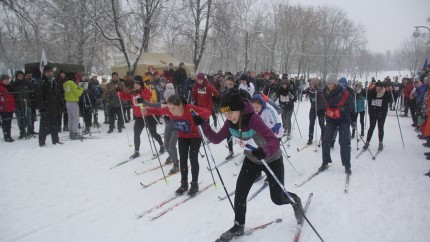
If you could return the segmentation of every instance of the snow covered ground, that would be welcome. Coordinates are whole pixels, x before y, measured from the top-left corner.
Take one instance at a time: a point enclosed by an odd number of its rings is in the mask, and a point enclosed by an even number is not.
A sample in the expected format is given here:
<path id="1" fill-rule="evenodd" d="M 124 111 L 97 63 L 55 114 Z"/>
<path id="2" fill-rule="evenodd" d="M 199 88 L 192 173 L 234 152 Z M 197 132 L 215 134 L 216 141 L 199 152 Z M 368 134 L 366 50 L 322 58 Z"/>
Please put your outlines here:
<path id="1" fill-rule="evenodd" d="M 220 201 L 217 197 L 225 195 L 216 173 L 214 173 L 218 188 L 211 188 L 156 220 L 148 218 L 181 200 L 177 199 L 138 220 L 135 215 L 155 205 L 172 195 L 179 185 L 180 175 L 168 177 L 168 185 L 163 180 L 143 190 L 139 182 L 146 184 L 162 176 L 160 169 L 137 176 L 135 172 L 158 166 L 158 160 L 153 160 L 142 164 L 141 160 L 151 157 L 146 132 L 142 134 L 143 143 L 140 150 L 145 156 L 113 169 L 109 168 L 127 158 L 133 153 L 133 147 L 129 147 L 128 137 L 132 145 L 132 123 L 126 124 L 127 132 L 106 134 L 107 125 L 103 125 L 98 134 L 94 128 L 92 136 L 101 138 L 81 141 L 69 141 L 63 138 L 64 145 L 51 145 L 49 135 L 46 148 L 40 148 L 36 139 L 27 140 L 10 143 L 0 142 L 0 241 L 146 241 L 185 241 L 190 242 L 213 241 L 233 225 L 234 215 L 228 200 Z M 307 215 L 325 241 L 355 241 L 427 241 L 430 236 L 429 224 L 430 206 L 430 178 L 424 175 L 430 168 L 430 163 L 422 154 L 429 150 L 423 147 L 412 127 L 410 118 L 399 117 L 406 149 L 403 149 L 395 112 L 389 111 L 385 127 L 385 149 L 374 161 L 367 152 L 356 160 L 357 148 L 356 140 L 352 140 L 352 172 L 349 194 L 344 194 L 345 173 L 341 165 L 338 143 L 332 153 L 333 163 L 329 169 L 301 187 L 295 187 L 321 165 L 321 150 L 315 152 L 313 147 L 297 152 L 305 143 L 307 138 L 309 102 L 302 102 L 297 116 L 303 138 L 301 138 L 296 125 L 291 145 L 287 150 L 292 163 L 302 175 L 298 176 L 284 158 L 286 189 L 298 194 L 304 202 L 310 193 L 315 193 Z M 292 241 L 295 233 L 295 220 L 291 206 L 278 206 L 271 203 L 268 188 L 248 204 L 247 227 L 252 227 L 281 217 L 284 221 L 236 241 Z M 234 191 L 236 178 L 233 174 L 239 171 L 240 167 L 231 162 L 219 168 L 228 191 Z M 207 163 L 206 158 L 200 159 L 200 188 L 212 182 L 211 174 L 206 169 Z M 210 146 L 218 163 L 228 154 L 224 143 Z M 306 223 L 300 241 L 307 242 L 320 240 Z M 377 131 L 376 129 L 370 146 L 372 153 L 377 151 Z M 18 132 L 15 127 L 11 133 L 16 139 Z M 260 181 L 252 188 L 251 193 L 261 185 Z M 163 168 L 167 175 L 170 165 Z M 66 132 L 61 132 L 60 137 L 67 137 Z M 163 163 L 167 155 L 160 157 Z M 234 147 L 239 153 L 239 146 Z"/>

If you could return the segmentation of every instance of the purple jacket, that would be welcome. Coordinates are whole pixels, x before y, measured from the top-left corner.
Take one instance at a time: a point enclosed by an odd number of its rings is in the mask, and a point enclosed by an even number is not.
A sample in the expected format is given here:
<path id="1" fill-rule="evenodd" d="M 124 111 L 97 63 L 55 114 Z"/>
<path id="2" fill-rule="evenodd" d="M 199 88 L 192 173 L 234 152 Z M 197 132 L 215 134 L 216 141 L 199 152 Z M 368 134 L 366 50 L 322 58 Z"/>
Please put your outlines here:
<path id="1" fill-rule="evenodd" d="M 256 146 L 261 147 L 266 155 L 265 161 L 269 163 L 282 157 L 282 155 L 279 144 L 279 140 L 264 122 L 259 115 L 255 113 L 249 101 L 244 99 L 244 105 L 245 107 L 242 114 L 241 127 L 241 131 L 239 131 L 239 124 L 234 124 L 230 121 L 226 120 L 221 130 L 217 133 L 213 131 L 208 123 L 206 122 L 202 125 L 203 131 L 205 135 L 212 143 L 217 144 L 221 142 L 230 136 L 234 137 L 240 140 L 244 143 L 249 144 L 255 147 Z M 262 164 L 262 162 L 252 155 L 251 150 L 247 149 L 244 152 L 245 156 L 253 162 L 257 164 Z"/>

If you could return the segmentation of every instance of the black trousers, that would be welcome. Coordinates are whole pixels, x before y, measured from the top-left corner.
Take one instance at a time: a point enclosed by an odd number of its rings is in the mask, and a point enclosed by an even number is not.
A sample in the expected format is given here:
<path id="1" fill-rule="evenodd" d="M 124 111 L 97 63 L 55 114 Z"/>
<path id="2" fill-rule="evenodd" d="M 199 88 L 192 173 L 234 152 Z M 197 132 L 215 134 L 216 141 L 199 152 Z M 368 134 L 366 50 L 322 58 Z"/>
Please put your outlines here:
<path id="1" fill-rule="evenodd" d="M 360 120 L 361 130 L 364 131 L 364 116 L 365 112 L 363 111 L 364 112 L 355 113 L 353 122 L 357 123 L 358 115 L 360 114 Z M 355 127 L 358 131 L 358 123 L 357 126 L 357 127 Z M 353 134 L 355 131 L 355 129 L 353 129 Z"/>
<path id="2" fill-rule="evenodd" d="M 409 106 L 412 118 L 414 124 L 417 124 L 418 123 L 417 108 L 416 100 L 414 99 L 410 99 L 408 103 L 409 103 L 408 106 Z M 405 115 L 407 115 L 407 110 L 405 106 Z"/>
<path id="3" fill-rule="evenodd" d="M 60 113 L 58 114 L 46 112 L 41 112 L 39 131 L 39 145 L 45 145 L 46 137 L 49 134 L 51 134 L 52 143 L 55 144 L 59 142 L 58 131 L 59 133 L 61 122 L 61 118 L 62 114 Z"/>
<path id="4" fill-rule="evenodd" d="M 367 142 L 370 142 L 371 139 L 373 134 L 374 128 L 375 130 L 376 123 L 378 123 L 378 130 L 379 142 L 383 142 L 384 132 L 384 125 L 387 114 L 379 114 L 381 115 L 373 116 L 369 115 L 369 129 L 367 135 Z"/>
<path id="5" fill-rule="evenodd" d="M 2 129 L 4 137 L 5 138 L 11 138 L 11 125 L 13 116 L 13 112 L 0 112 L 1 119 L 2 123 Z"/>
<path id="6" fill-rule="evenodd" d="M 145 127 L 143 118 L 141 117 L 135 117 L 134 130 L 134 141 L 135 151 L 139 151 L 141 142 L 140 136 L 144 128 Z"/>
<path id="7" fill-rule="evenodd" d="M 189 156 L 191 165 L 191 169 L 192 179 L 193 183 L 198 181 L 199 169 L 198 157 L 200 146 L 202 141 L 201 138 L 178 138 L 178 143 L 180 160 L 181 180 L 182 181 L 188 182 L 188 165 L 187 161 Z"/>
<path id="8" fill-rule="evenodd" d="M 271 199 L 273 203 L 277 205 L 290 204 L 291 202 L 287 196 L 267 169 L 264 165 L 259 165 L 254 163 L 247 158 L 245 158 L 239 175 L 237 180 L 235 198 L 234 202 L 235 212 L 235 221 L 242 225 L 245 224 L 245 220 L 247 205 L 247 197 L 252 186 L 257 177 L 261 174 L 261 170 L 265 172 L 268 178 Z M 269 162 L 269 166 L 277 177 L 283 185 L 284 179 L 284 167 L 282 157 L 270 163 Z M 293 198 L 293 199 L 297 197 L 297 195 L 293 193 L 289 193 Z"/>
<path id="9" fill-rule="evenodd" d="M 110 107 L 108 108 L 109 116 L 109 129 L 114 129 L 115 127 L 115 116 L 116 116 L 118 120 L 117 125 L 119 129 L 123 127 L 124 126 L 124 122 L 123 117 L 121 111 L 121 107 Z"/>
<path id="10" fill-rule="evenodd" d="M 313 139 L 314 133 L 314 129 L 316 118 L 317 115 L 318 117 L 318 122 L 320 127 L 321 133 L 321 137 L 323 137 L 323 135 L 325 124 L 325 111 L 323 110 L 317 111 L 317 113 L 316 114 L 314 109 L 310 109 L 309 116 L 309 122 L 310 120 L 309 127 L 309 139 Z"/>
<path id="11" fill-rule="evenodd" d="M 85 124 L 85 128 L 90 128 L 92 125 L 92 108 L 90 107 L 86 107 L 85 109 L 84 107 L 83 114 L 83 119 Z"/>
<path id="12" fill-rule="evenodd" d="M 150 134 L 159 144 L 161 147 L 163 144 L 163 142 L 161 136 L 158 134 L 156 129 L 157 125 L 157 121 L 154 116 L 149 116 L 145 118 L 148 129 Z"/>
<path id="13" fill-rule="evenodd" d="M 231 136 L 228 136 L 227 139 L 228 148 L 230 152 L 233 152 L 233 140 Z"/>

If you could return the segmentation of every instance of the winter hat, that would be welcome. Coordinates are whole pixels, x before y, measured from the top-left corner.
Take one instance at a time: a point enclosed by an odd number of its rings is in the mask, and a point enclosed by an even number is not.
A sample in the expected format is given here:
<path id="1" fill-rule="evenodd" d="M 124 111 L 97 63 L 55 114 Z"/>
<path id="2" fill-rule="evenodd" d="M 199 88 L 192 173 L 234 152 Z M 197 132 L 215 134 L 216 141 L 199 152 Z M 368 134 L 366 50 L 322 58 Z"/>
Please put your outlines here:
<path id="1" fill-rule="evenodd" d="M 163 98 L 166 100 L 168 100 L 170 96 L 175 95 L 175 92 L 174 87 L 172 83 L 168 83 L 166 86 L 166 89 L 163 95 Z"/>
<path id="2" fill-rule="evenodd" d="M 244 74 L 243 73 L 240 77 L 239 81 L 240 79 L 240 81 L 245 80 L 246 80 L 248 83 L 249 79 L 248 75 Z"/>
<path id="3" fill-rule="evenodd" d="M 154 77 L 156 75 L 160 75 L 158 71 L 154 71 L 153 75 L 154 73 Z"/>
<path id="4" fill-rule="evenodd" d="M 168 83 L 168 81 L 165 77 L 161 77 L 159 81 L 161 83 Z"/>
<path id="5" fill-rule="evenodd" d="M 137 83 L 142 87 L 144 86 L 144 84 L 142 76 L 138 75 L 137 74 L 134 78 L 134 82 Z"/>
<path id="6" fill-rule="evenodd" d="M 19 70 L 17 72 L 16 70 L 15 76 L 17 79 L 18 75 L 23 74 L 21 75 L 25 75 L 23 71 Z"/>
<path id="7" fill-rule="evenodd" d="M 0 77 L 0 81 L 7 80 L 5 79 L 10 79 L 10 76 L 6 74 L 2 74 Z"/>
<path id="8" fill-rule="evenodd" d="M 206 78 L 204 74 L 202 73 L 198 73 L 196 77 L 196 79 L 205 80 L 206 80 Z"/>
<path id="9" fill-rule="evenodd" d="M 337 75 L 333 73 L 329 73 L 326 77 L 326 84 L 333 83 L 331 84 L 336 84 L 336 85 L 338 84 L 338 80 Z"/>
<path id="10" fill-rule="evenodd" d="M 224 112 L 239 111 L 243 109 L 244 107 L 243 101 L 238 91 L 234 89 L 231 89 L 227 91 L 227 92 L 222 98 L 220 104 L 220 112 Z"/>
<path id="11" fill-rule="evenodd" d="M 385 85 L 383 82 L 379 81 L 378 80 L 375 84 L 375 87 L 384 87 Z"/>
<path id="12" fill-rule="evenodd" d="M 52 67 L 47 65 L 48 66 L 44 66 L 43 71 L 43 72 L 47 72 L 52 71 Z"/>
<path id="13" fill-rule="evenodd" d="M 344 87 L 348 86 L 347 85 L 347 81 L 345 77 L 341 77 L 338 82 L 339 82 L 340 85 Z"/>

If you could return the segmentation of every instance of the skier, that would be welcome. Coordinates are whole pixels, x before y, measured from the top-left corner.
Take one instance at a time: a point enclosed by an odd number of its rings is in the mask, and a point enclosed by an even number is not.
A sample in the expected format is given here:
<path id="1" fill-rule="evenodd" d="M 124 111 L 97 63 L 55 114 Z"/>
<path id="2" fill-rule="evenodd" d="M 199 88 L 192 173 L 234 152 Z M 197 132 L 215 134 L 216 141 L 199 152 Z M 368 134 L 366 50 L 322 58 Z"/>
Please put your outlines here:
<path id="1" fill-rule="evenodd" d="M 235 212 L 235 221 L 233 227 L 221 235 L 220 240 L 227 241 L 233 238 L 244 234 L 245 217 L 246 211 L 247 196 L 255 180 L 263 170 L 267 175 L 270 189 L 271 199 L 276 205 L 288 204 L 292 203 L 263 164 L 261 160 L 264 159 L 282 184 L 284 180 L 284 169 L 281 149 L 280 151 L 279 141 L 269 127 L 265 124 L 260 116 L 256 114 L 249 100 L 243 100 L 240 95 L 236 90 L 231 90 L 224 95 L 221 101 L 221 106 L 220 111 L 226 114 L 227 119 L 219 132 L 217 133 L 213 131 L 208 123 L 198 116 L 195 117 L 197 124 L 202 124 L 203 131 L 207 138 L 214 144 L 218 144 L 230 135 L 236 138 L 245 149 L 244 153 L 245 157 L 236 185 L 236 192 L 234 204 Z M 293 206 L 294 213 L 298 223 L 303 221 L 301 200 L 295 193 L 289 193 L 295 202 Z M 246 144 L 256 144 L 254 151 L 247 149 Z"/>
<path id="2" fill-rule="evenodd" d="M 384 127 L 385 120 L 387 115 L 389 103 L 392 101 L 392 95 L 390 90 L 385 87 L 384 83 L 377 81 L 374 89 L 368 91 L 368 103 L 369 123 L 369 127 L 368 131 L 365 146 L 364 144 L 363 149 L 368 149 L 376 124 L 378 122 L 378 127 L 379 145 L 378 150 L 382 151 L 383 147 Z"/>
<path id="3" fill-rule="evenodd" d="M 164 117 L 164 123 L 165 127 L 164 134 L 164 143 L 165 149 L 169 155 L 166 159 L 165 164 L 173 163 L 173 166 L 169 172 L 170 173 L 175 173 L 179 171 L 179 161 L 177 155 L 177 149 L 176 147 L 178 139 L 178 133 L 175 129 L 173 125 L 172 121 L 166 114 Z M 164 92 L 163 93 L 163 100 L 168 100 L 170 96 L 175 95 L 174 85 L 172 83 L 168 83 Z M 143 104 L 149 107 L 153 107 L 160 108 L 166 106 L 167 101 L 160 102 L 156 103 L 150 103 L 145 100 L 144 99 Z"/>
<path id="4" fill-rule="evenodd" d="M 284 80 L 280 88 L 278 89 L 277 94 L 277 98 L 279 98 L 279 105 L 282 109 L 282 118 L 283 128 L 285 133 L 283 134 L 287 136 L 287 139 L 289 139 L 291 135 L 291 127 L 292 125 L 291 120 L 294 110 L 294 103 L 297 99 L 298 98 L 293 95 L 294 91 L 290 86 L 288 80 Z"/>
<path id="5" fill-rule="evenodd" d="M 342 164 L 345 168 L 345 174 L 351 174 L 350 153 L 351 146 L 350 143 L 350 131 L 351 117 L 354 111 L 353 100 L 350 94 L 343 86 L 338 84 L 337 74 L 329 73 L 326 79 L 326 85 L 322 91 L 324 104 L 326 107 L 326 124 L 322 144 L 322 153 L 323 163 L 319 169 L 320 173 L 328 168 L 328 164 L 332 162 L 330 154 L 330 146 L 337 128 L 339 131 L 339 139 Z"/>
<path id="6" fill-rule="evenodd" d="M 151 136 L 159 143 L 160 148 L 159 153 L 160 155 L 164 153 L 165 152 L 164 148 L 164 144 L 162 139 L 160 135 L 157 132 L 157 118 L 153 116 L 147 116 L 146 118 L 145 116 L 147 127 Z M 150 101 L 151 103 L 155 103 L 159 102 L 160 98 L 160 94 L 157 89 L 154 81 L 154 77 L 152 73 L 148 71 L 144 80 L 144 84 L 145 88 L 149 89 L 152 93 Z M 151 68 L 148 69 L 151 70 Z"/>
<path id="7" fill-rule="evenodd" d="M 144 87 L 143 79 L 141 75 L 136 75 L 133 80 L 134 82 L 134 90 L 133 94 L 127 94 L 123 95 L 123 98 L 131 101 L 132 105 L 133 114 L 135 119 L 134 128 L 133 126 L 134 134 L 134 144 L 135 150 L 132 156 L 130 156 L 130 159 L 134 159 L 140 156 L 139 152 L 141 143 L 140 136 L 144 128 L 145 123 L 143 119 L 141 108 L 139 104 L 142 104 L 145 100 L 149 101 L 152 95 L 151 91 Z"/>
<path id="8" fill-rule="evenodd" d="M 247 91 L 251 97 L 253 96 L 255 91 L 254 84 L 251 82 L 250 81 L 248 75 L 244 74 L 242 74 L 240 78 L 240 82 L 239 89 L 241 89 Z"/>
<path id="9" fill-rule="evenodd" d="M 310 82 L 310 85 L 305 92 L 308 94 L 309 99 L 311 103 L 311 107 L 309 113 L 309 139 L 307 143 L 307 145 L 311 145 L 313 141 L 314 131 L 314 129 L 316 117 L 318 117 L 318 121 L 321 131 L 321 137 L 323 137 L 323 135 L 325 124 L 325 108 L 322 97 L 322 89 L 320 86 L 320 80 L 317 78 L 312 78 Z"/>
<path id="10" fill-rule="evenodd" d="M 66 107 L 68 114 L 68 125 L 69 135 L 70 139 L 79 139 L 80 137 L 78 133 L 79 115 L 79 104 L 78 104 L 80 97 L 83 93 L 84 89 L 78 85 L 80 80 L 76 77 L 75 80 L 70 80 L 66 81 L 63 85 L 64 93 L 64 98 L 66 103 Z"/>
<path id="11" fill-rule="evenodd" d="M 247 99 L 249 100 L 252 98 L 251 97 L 248 92 L 242 89 L 239 89 L 237 85 L 235 84 L 235 80 L 233 76 L 229 75 L 226 78 L 225 83 L 226 89 L 225 91 L 221 93 L 221 100 L 225 94 L 230 90 L 234 89 L 238 91 L 243 99 Z M 229 151 L 229 155 L 224 159 L 229 160 L 230 160 L 234 157 L 233 144 L 233 140 L 230 135 L 227 139 L 228 147 Z"/>
<path id="12" fill-rule="evenodd" d="M 118 94 L 125 91 L 126 87 L 124 82 L 119 80 L 117 72 L 113 72 L 111 81 L 106 85 L 106 90 L 103 94 L 108 103 L 109 121 L 109 127 L 108 134 L 112 133 L 115 126 L 115 122 L 116 118 L 118 119 L 117 123 L 118 131 L 120 134 L 124 126 L 124 121 L 123 116 L 121 112 L 121 101 L 119 98 Z"/>
<path id="13" fill-rule="evenodd" d="M 365 108 L 365 104 L 366 92 L 363 88 L 361 82 L 357 82 L 354 89 L 355 109 L 355 115 L 353 121 L 354 124 L 358 123 L 357 122 L 358 115 L 360 114 L 360 118 L 361 132 L 360 136 L 364 136 L 364 128 Z M 351 138 L 352 138 L 356 137 L 355 136 L 356 131 L 358 128 L 357 124 L 353 128 Z M 357 131 L 357 136 L 358 136 L 358 132 Z"/>
<path id="14" fill-rule="evenodd" d="M 176 190 L 176 194 L 182 194 L 188 190 L 188 167 L 187 163 L 188 157 L 190 158 L 192 178 L 190 190 L 187 192 L 191 196 L 195 195 L 198 191 L 198 178 L 199 172 L 198 153 L 202 140 L 197 127 L 193 121 L 191 110 L 192 109 L 204 118 L 206 119 L 210 117 L 211 113 L 209 110 L 190 104 L 188 104 L 185 97 L 177 95 L 172 95 L 167 101 L 167 107 L 159 108 L 147 108 L 145 107 L 143 111 L 145 116 L 152 115 L 167 115 L 172 120 L 173 126 L 178 132 L 178 144 L 180 160 L 181 180 L 181 186 Z"/>
<path id="15" fill-rule="evenodd" d="M 15 112 L 15 102 L 13 94 L 11 94 L 10 89 L 10 78 L 11 77 L 6 74 L 2 74 L 0 78 L 0 113 L 3 133 L 5 142 L 12 142 L 16 141 L 11 137 L 11 126 L 13 115 L 14 110 Z"/>
<path id="16" fill-rule="evenodd" d="M 206 108 L 207 109 L 211 111 L 212 114 L 214 106 L 214 105 L 212 97 L 216 97 L 220 96 L 218 91 L 213 85 L 209 83 L 207 79 L 203 73 L 198 73 L 196 77 L 196 82 L 192 90 L 192 98 L 196 104 L 200 107 Z M 213 118 L 215 128 L 217 125 L 217 120 L 215 115 Z"/>
<path id="17" fill-rule="evenodd" d="M 16 71 L 15 76 L 15 80 L 10 85 L 14 93 L 16 108 L 15 114 L 17 119 L 18 126 L 20 131 L 19 139 L 29 138 L 31 137 L 30 132 L 31 128 L 30 124 L 31 112 L 31 104 L 29 99 L 29 95 L 31 91 L 30 82 L 24 78 L 24 72 L 20 71 Z"/>

